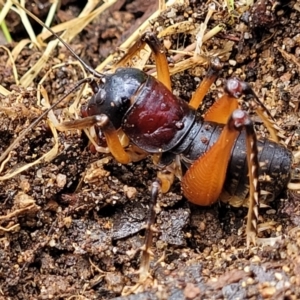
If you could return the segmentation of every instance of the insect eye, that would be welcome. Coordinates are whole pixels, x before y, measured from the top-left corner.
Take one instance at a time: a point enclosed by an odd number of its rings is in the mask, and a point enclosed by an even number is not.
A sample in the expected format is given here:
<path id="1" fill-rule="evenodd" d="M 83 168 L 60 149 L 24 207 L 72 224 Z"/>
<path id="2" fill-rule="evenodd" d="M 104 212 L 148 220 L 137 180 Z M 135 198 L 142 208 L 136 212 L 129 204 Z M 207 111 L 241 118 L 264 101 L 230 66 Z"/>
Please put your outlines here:
<path id="1" fill-rule="evenodd" d="M 102 104 L 105 100 L 106 96 L 106 91 L 104 89 L 100 89 L 96 95 L 96 104 L 98 105 Z"/>

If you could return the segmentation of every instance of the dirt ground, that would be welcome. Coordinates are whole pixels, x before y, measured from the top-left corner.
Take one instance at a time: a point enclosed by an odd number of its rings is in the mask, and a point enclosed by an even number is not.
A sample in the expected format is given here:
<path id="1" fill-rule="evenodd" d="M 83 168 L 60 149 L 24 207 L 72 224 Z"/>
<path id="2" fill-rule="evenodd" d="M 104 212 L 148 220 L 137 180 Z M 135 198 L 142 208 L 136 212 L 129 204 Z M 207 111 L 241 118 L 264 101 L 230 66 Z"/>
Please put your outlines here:
<path id="1" fill-rule="evenodd" d="M 159 231 L 155 234 L 152 248 L 154 255 L 151 265 L 152 280 L 143 292 L 121 297 L 124 286 L 133 286 L 137 281 L 140 255 L 138 250 L 143 244 L 143 229 L 149 206 L 151 184 L 156 176 L 157 169 L 150 157 L 139 162 L 121 165 L 107 154 L 91 152 L 86 135 L 82 132 L 55 132 L 49 119 L 45 118 L 27 134 L 1 163 L 0 186 L 0 299 L 280 299 L 300 299 L 300 195 L 285 189 L 280 197 L 268 207 L 260 210 L 260 223 L 273 224 L 258 235 L 266 241 L 263 246 L 246 247 L 245 230 L 246 208 L 235 208 L 219 203 L 207 208 L 193 206 L 182 197 L 179 180 L 172 186 L 171 191 L 159 198 L 160 208 L 155 225 Z M 253 6 L 241 5 L 246 1 L 236 1 L 236 10 L 229 13 L 223 1 L 190 0 L 170 8 L 159 15 L 148 27 L 158 33 L 171 25 L 186 21 L 194 28 L 203 23 L 207 15 L 209 3 L 214 3 L 216 11 L 208 22 L 208 31 L 221 23 L 224 29 L 202 44 L 202 55 L 207 58 L 218 54 L 224 64 L 219 80 L 207 96 L 206 103 L 198 112 L 203 113 L 222 90 L 222 79 L 237 76 L 250 83 L 272 114 L 281 130 L 282 140 L 292 152 L 298 151 L 299 111 L 300 3 L 295 1 L 257 1 Z M 75 60 L 64 47 L 57 47 L 33 81 L 28 85 L 16 82 L 7 49 L 0 48 L 0 83 L 10 94 L 0 96 L 0 155 L 44 110 L 38 101 L 37 92 L 42 87 L 52 104 L 85 75 L 79 66 L 70 62 Z M 71 45 L 75 52 L 94 68 L 111 54 L 124 55 L 118 47 L 157 9 L 157 1 L 119 1 L 88 25 L 72 40 Z M 172 76 L 173 93 L 188 101 L 207 70 L 207 65 L 197 65 Z M 14 60 L 19 80 L 38 61 L 44 50 L 26 44 Z M 195 30 L 186 30 L 161 39 L 170 50 L 193 51 L 185 49 L 195 41 Z M 84 1 L 62 1 L 53 23 L 61 23 L 76 17 L 84 7 Z M 12 52 L 16 43 L 28 37 L 26 32 L 14 13 L 10 13 L 6 18 L 9 29 L 16 42 L 5 46 Z M 68 108 L 79 92 L 75 92 L 54 111 L 58 121 L 69 120 L 74 117 Z M 51 5 L 48 1 L 35 0 L 30 10 L 44 20 Z M 254 116 L 258 137 L 269 136 L 258 117 Z M 9 178 L 4 177 L 44 156 L 41 162 Z M 171 66 L 178 63 L 176 53 L 168 51 Z M 84 91 L 79 104 L 86 103 L 92 92 Z M 298 170 L 294 164 L 290 175 L 296 179 Z M 151 60 L 144 70 L 151 70 Z M 40 26 L 34 26 L 35 31 L 40 32 Z M 53 156 L 45 154 L 53 150 Z"/>

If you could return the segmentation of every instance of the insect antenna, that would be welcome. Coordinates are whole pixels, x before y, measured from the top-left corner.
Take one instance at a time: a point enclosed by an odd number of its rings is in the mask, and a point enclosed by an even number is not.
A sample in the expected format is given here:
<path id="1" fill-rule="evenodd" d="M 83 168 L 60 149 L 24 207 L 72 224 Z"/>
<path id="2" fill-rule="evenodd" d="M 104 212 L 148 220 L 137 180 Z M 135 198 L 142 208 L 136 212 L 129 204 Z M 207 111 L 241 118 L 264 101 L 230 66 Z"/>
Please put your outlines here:
<path id="1" fill-rule="evenodd" d="M 279 143 L 280 133 L 280 129 L 276 124 L 276 122 L 274 118 L 270 112 L 262 102 L 252 88 L 248 83 L 244 82 L 244 93 L 247 94 L 251 95 L 254 99 L 257 106 L 256 111 L 256 113 L 260 116 L 271 135 L 271 138 L 278 143 Z"/>
<path id="2" fill-rule="evenodd" d="M 98 86 L 93 78 L 84 78 L 76 83 L 65 95 L 52 105 L 46 110 L 28 127 L 22 132 L 20 134 L 5 151 L 1 154 L 0 159 L 0 163 L 5 159 L 11 150 L 20 142 L 22 138 L 40 122 L 46 115 L 60 103 L 70 94 L 77 89 L 84 83 L 89 83 L 94 93 L 98 92 Z M 70 52 L 73 56 L 75 58 L 81 63 L 85 70 L 91 73 L 95 77 L 100 79 L 104 77 L 104 74 L 100 73 L 95 70 L 81 59 L 67 43 L 49 27 L 45 24 L 38 18 L 28 10 L 17 2 L 12 0 L 13 4 L 25 11 L 27 14 L 39 24 L 44 27 L 56 37 Z"/>
<path id="3" fill-rule="evenodd" d="M 7 149 L 1 154 L 0 159 L 0 163 L 4 160 L 11 150 L 20 142 L 23 137 L 41 121 L 44 117 L 46 115 L 60 103 L 70 94 L 74 91 L 84 83 L 89 83 L 93 81 L 93 79 L 91 78 L 84 78 L 76 83 L 66 94 L 53 104 L 40 115 L 35 121 L 30 124 L 31 125 L 19 134 L 19 135 Z"/>
<path id="4" fill-rule="evenodd" d="M 277 126 L 273 116 L 263 103 L 258 97 L 250 85 L 246 82 L 242 81 L 235 77 L 228 79 L 225 86 L 225 90 L 231 95 L 238 98 L 243 94 L 252 96 L 256 105 L 255 110 L 257 114 L 262 120 L 264 124 L 270 133 L 271 137 L 274 141 L 279 142 L 280 128 Z"/>
<path id="5" fill-rule="evenodd" d="M 56 37 L 70 52 L 82 65 L 85 69 L 85 70 L 89 72 L 97 78 L 103 78 L 104 76 L 104 74 L 100 73 L 95 70 L 81 59 L 74 51 L 68 43 L 67 43 L 56 33 L 48 26 L 32 13 L 24 7 L 15 1 L 12 1 L 14 5 L 15 5 L 23 10 L 33 19 L 39 24 L 43 27 L 44 27 Z"/>

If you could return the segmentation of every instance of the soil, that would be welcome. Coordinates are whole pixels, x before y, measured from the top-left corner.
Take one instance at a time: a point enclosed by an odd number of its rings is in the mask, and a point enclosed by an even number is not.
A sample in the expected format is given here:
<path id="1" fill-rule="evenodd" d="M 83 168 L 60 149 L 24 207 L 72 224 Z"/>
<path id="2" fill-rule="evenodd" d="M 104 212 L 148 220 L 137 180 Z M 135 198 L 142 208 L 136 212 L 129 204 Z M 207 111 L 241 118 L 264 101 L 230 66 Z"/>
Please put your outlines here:
<path id="1" fill-rule="evenodd" d="M 153 164 L 151 157 L 126 165 L 118 164 L 110 155 L 91 152 L 85 132 L 58 132 L 54 138 L 51 122 L 46 117 L 21 140 L 1 166 L 0 195 L 1 214 L 0 219 L 0 299 L 300 299 L 300 198 L 297 193 L 284 189 L 281 196 L 268 207 L 260 210 L 259 222 L 268 224 L 267 229 L 258 234 L 260 238 L 265 238 L 264 244 L 247 248 L 245 236 L 246 208 L 236 208 L 220 203 L 207 208 L 190 205 L 181 194 L 179 179 L 175 181 L 169 193 L 159 196 L 160 209 L 155 224 L 157 230 L 152 245 L 153 257 L 150 267 L 152 278 L 140 293 L 122 296 L 123 287 L 133 286 L 137 282 L 140 254 L 139 249 L 143 244 L 145 222 L 149 208 L 151 184 L 155 178 L 158 167 Z M 214 1 L 217 10 L 208 23 L 208 30 L 222 23 L 225 29 L 203 44 L 202 53 L 208 58 L 230 43 L 231 49 L 222 59 L 224 66 L 218 80 L 206 97 L 206 103 L 198 111 L 202 114 L 222 90 L 222 79 L 237 76 L 248 82 L 264 102 L 281 129 L 282 140 L 291 151 L 295 152 L 299 149 L 298 134 L 299 107 L 300 5 L 295 1 L 261 1 L 242 11 L 238 9 L 229 13 L 223 1 Z M 0 49 L 0 84 L 10 92 L 7 96 L 1 95 L 0 117 L 0 154 L 42 113 L 43 109 L 36 97 L 41 81 L 52 104 L 85 75 L 80 67 L 69 62 L 74 59 L 64 47 L 58 47 L 28 88 L 17 83 L 13 75 L 13 69 L 5 49 Z M 111 53 L 123 54 L 118 48 L 157 7 L 156 1 L 119 1 L 91 23 L 71 42 L 71 48 L 94 68 Z M 149 27 L 156 32 L 183 21 L 202 24 L 208 12 L 208 2 L 191 0 L 164 11 Z M 191 67 L 172 76 L 173 93 L 188 101 L 207 70 L 207 65 Z M 20 79 L 41 56 L 43 51 L 26 45 L 14 61 Z M 196 40 L 193 32 L 175 33 L 161 40 L 172 50 L 183 50 Z M 63 1 L 54 21 L 59 23 L 76 17 L 82 9 L 83 1 Z M 39 163 L 3 181 L 3 176 L 36 160 L 54 147 L 56 140 L 58 147 L 53 158 L 48 156 Z M 54 111 L 59 122 L 74 118 L 69 112 L 70 102 L 65 101 Z M 20 22 L 9 28 L 16 42 L 26 37 Z M 43 19 L 49 3 L 35 1 L 33 12 Z M 267 137 L 268 133 L 259 118 L 254 116 L 258 137 Z M 167 54 L 170 64 L 177 65 L 173 54 L 170 50 Z M 80 103 L 85 104 L 90 96 L 90 90 L 80 98 Z M 296 163 L 291 170 L 292 177 L 297 178 L 298 169 Z M 17 44 L 13 43 L 6 46 L 11 52 Z M 69 99 L 75 98 L 75 91 Z"/>

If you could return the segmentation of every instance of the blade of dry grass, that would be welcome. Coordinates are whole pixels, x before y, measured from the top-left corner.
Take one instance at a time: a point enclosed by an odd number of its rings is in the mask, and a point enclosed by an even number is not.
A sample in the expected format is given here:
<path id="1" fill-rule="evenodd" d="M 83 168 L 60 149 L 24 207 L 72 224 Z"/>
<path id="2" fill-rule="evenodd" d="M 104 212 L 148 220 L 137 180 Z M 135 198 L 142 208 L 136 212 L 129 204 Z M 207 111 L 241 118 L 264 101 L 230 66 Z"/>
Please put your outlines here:
<path id="1" fill-rule="evenodd" d="M 13 177 L 18 174 L 32 167 L 33 166 L 45 161 L 49 162 L 52 160 L 56 157 L 58 152 L 59 146 L 58 134 L 54 124 L 49 120 L 48 123 L 49 126 L 53 135 L 54 141 L 54 145 L 51 150 L 46 153 L 36 160 L 32 162 L 15 169 L 13 171 L 9 172 L 2 176 L 0 176 L 0 181 L 3 181 Z M 45 90 L 44 89 L 43 97 L 45 101 L 45 107 L 48 108 L 51 106 L 49 102 L 48 96 Z M 8 160 L 6 158 L 1 165 L 1 171 L 5 166 L 5 165 Z M 52 111 L 48 113 L 53 115 L 54 115 Z"/>
<path id="2" fill-rule="evenodd" d="M 0 94 L 2 94 L 4 96 L 8 96 L 11 92 L 7 90 L 7 89 L 0 85 Z"/>
<path id="3" fill-rule="evenodd" d="M 56 11 L 60 2 L 59 0 L 54 0 L 49 10 L 47 17 L 45 21 L 45 24 L 50 27 L 53 19 L 54 19 Z M 47 30 L 44 26 L 42 29 L 42 32 L 48 31 Z"/>
<path id="4" fill-rule="evenodd" d="M 216 11 L 214 2 L 213 3 L 209 5 L 209 8 L 206 16 L 205 21 L 200 24 L 200 28 L 197 34 L 196 35 L 196 46 L 194 56 L 196 56 L 200 54 L 202 50 L 203 39 L 205 32 L 207 28 L 207 25 L 214 12 Z"/>
<path id="5" fill-rule="evenodd" d="M 0 24 L 3 35 L 5 37 L 6 43 L 10 43 L 12 42 L 12 38 L 6 24 L 5 20 L 3 20 Z"/>
<path id="6" fill-rule="evenodd" d="M 12 4 L 11 0 L 9 0 L 5 1 L 5 2 L 1 0 L 0 2 L 3 6 L 3 7 L 0 13 L 0 22 L 1 24 L 4 20 L 7 14 L 11 8 Z"/>
<path id="7" fill-rule="evenodd" d="M 59 146 L 58 135 L 56 130 L 54 126 L 51 122 L 49 122 L 49 126 L 52 132 L 54 139 L 55 143 L 51 150 L 46 153 L 38 159 L 31 163 L 27 164 L 8 173 L 2 176 L 0 176 L 0 181 L 3 181 L 13 177 L 22 172 L 32 167 L 33 166 L 38 164 L 44 162 L 44 161 L 49 162 L 55 158 L 58 152 Z M 6 160 L 5 162 L 4 160 L 4 166 L 5 164 Z"/>
<path id="8" fill-rule="evenodd" d="M 87 4 L 88 8 L 83 10 L 79 17 L 75 19 L 71 22 L 67 22 L 67 28 L 63 35 L 61 36 L 65 41 L 69 42 L 73 38 L 87 26 L 87 24 L 91 22 L 94 18 L 100 14 L 109 7 L 116 2 L 116 0 L 112 0 L 105 3 L 95 10 L 91 12 L 90 11 L 96 3 L 95 1 L 89 1 Z M 52 52 L 59 42 L 56 40 L 52 40 L 47 46 L 41 58 L 37 62 L 20 80 L 20 84 L 24 87 L 28 87 L 32 82 L 48 60 L 50 56 L 51 52 Z M 19 3 L 15 0 L 11 0 L 13 4 L 17 6 L 21 10 L 22 8 Z"/>
<path id="9" fill-rule="evenodd" d="M 14 48 L 11 53 L 12 53 L 13 60 L 15 61 L 20 53 L 26 45 L 30 44 L 31 42 L 31 40 L 29 39 L 24 39 L 20 41 Z"/>
<path id="10" fill-rule="evenodd" d="M 23 25 L 27 32 L 29 36 L 29 37 L 33 43 L 39 47 L 39 45 L 34 31 L 28 18 L 26 14 L 19 6 L 16 11 L 19 15 L 21 19 Z M 25 0 L 21 0 L 20 3 L 21 6 L 25 6 Z M 12 10 L 15 10 L 13 9 L 15 8 L 11 7 Z"/>
<path id="11" fill-rule="evenodd" d="M 17 70 L 15 63 L 14 58 L 11 51 L 6 47 L 4 46 L 0 46 L 0 48 L 1 48 L 6 51 L 9 57 L 9 59 L 6 64 L 6 67 L 10 67 L 11 64 L 11 66 L 13 71 L 13 75 L 16 83 L 18 86 L 19 82 Z"/>
<path id="12" fill-rule="evenodd" d="M 102 13 L 118 0 L 111 0 L 97 8 L 94 12 L 93 8 L 97 5 L 98 1 L 89 1 L 83 10 L 77 18 L 70 20 L 50 28 L 57 33 L 63 31 L 68 31 L 61 35 L 61 36 L 65 41 L 69 43 L 72 39 L 86 27 L 94 18 L 98 16 Z M 53 35 L 50 31 L 45 31 L 38 35 L 38 38 L 44 40 Z"/>
<path id="13" fill-rule="evenodd" d="M 119 49 L 125 52 L 127 52 L 131 46 L 139 40 L 140 36 L 150 25 L 150 21 L 156 19 L 161 13 L 164 9 L 176 4 L 179 5 L 185 4 L 183 0 L 172 0 L 166 1 L 160 0 L 158 9 L 146 20 L 132 33 L 128 39 L 119 46 Z M 143 51 L 145 52 L 141 55 L 140 59 L 135 61 L 134 67 L 140 68 L 142 69 L 146 62 L 149 58 L 151 54 L 150 48 L 146 45 L 144 45 Z M 114 55 L 112 54 L 107 57 L 96 69 L 98 72 L 102 72 L 114 59 Z M 112 71 L 116 68 L 114 68 L 110 71 Z M 123 63 L 126 64 L 126 62 Z"/>

